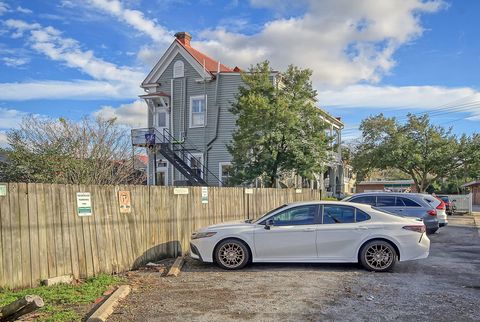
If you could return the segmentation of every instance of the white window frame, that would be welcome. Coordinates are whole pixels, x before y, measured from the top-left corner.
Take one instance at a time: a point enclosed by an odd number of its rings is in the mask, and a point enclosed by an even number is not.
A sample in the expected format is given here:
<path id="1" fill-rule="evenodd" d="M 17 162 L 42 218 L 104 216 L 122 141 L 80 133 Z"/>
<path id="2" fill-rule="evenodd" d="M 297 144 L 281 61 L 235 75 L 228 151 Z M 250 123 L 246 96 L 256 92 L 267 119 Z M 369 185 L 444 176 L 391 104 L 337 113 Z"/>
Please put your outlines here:
<path id="1" fill-rule="evenodd" d="M 207 121 L 207 95 L 197 95 L 193 96 L 190 96 L 189 113 L 189 128 L 197 128 L 206 127 Z M 205 101 L 204 120 L 203 125 L 193 125 L 192 122 L 192 112 L 193 100 L 199 100 L 197 99 L 201 99 Z"/>
<path id="2" fill-rule="evenodd" d="M 176 60 L 173 66 L 173 78 L 179 78 L 184 77 L 184 64 L 182 60 Z M 181 65 L 181 71 L 179 70 L 180 68 Z"/>
<path id="3" fill-rule="evenodd" d="M 200 161 L 201 165 L 204 166 L 204 157 L 203 153 L 191 153 L 191 155 L 195 158 Z M 204 179 L 204 170 L 202 167 L 201 172 L 201 178 Z M 191 160 L 190 158 L 188 161 L 189 166 L 192 167 Z"/>
<path id="4" fill-rule="evenodd" d="M 219 162 L 219 177 L 218 177 L 223 183 L 222 172 L 222 166 L 230 166 L 233 164 L 230 162 Z M 220 182 L 220 186 L 223 186 L 222 182 L 221 184 Z"/>

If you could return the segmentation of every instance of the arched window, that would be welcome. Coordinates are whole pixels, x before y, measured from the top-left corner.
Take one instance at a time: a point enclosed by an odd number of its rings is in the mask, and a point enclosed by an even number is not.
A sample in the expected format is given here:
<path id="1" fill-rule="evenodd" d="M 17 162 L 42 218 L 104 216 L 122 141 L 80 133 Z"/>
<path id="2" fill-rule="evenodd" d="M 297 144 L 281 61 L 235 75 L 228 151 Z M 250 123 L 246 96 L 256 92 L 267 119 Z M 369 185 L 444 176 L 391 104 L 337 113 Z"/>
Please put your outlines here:
<path id="1" fill-rule="evenodd" d="M 183 61 L 179 60 L 175 62 L 173 68 L 173 77 L 175 78 L 184 77 L 184 65 Z"/>

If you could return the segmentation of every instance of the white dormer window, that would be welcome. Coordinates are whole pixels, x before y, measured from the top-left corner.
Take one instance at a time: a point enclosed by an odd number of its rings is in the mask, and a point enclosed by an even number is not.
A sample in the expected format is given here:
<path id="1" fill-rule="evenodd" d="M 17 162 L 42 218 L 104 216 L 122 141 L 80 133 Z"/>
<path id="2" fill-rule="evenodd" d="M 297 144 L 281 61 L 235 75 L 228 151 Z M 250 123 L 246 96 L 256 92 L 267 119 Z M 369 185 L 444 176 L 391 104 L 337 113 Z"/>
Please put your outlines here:
<path id="1" fill-rule="evenodd" d="M 183 61 L 179 60 L 175 62 L 173 68 L 173 78 L 177 78 L 184 77 L 184 65 Z"/>

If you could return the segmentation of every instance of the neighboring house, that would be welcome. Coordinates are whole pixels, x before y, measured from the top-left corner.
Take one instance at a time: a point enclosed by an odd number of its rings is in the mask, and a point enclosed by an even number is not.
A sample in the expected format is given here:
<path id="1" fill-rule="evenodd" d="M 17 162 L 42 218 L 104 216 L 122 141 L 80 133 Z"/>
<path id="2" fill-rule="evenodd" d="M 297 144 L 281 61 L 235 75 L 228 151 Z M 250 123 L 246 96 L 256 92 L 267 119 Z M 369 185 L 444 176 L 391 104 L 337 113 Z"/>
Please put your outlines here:
<path id="1" fill-rule="evenodd" d="M 356 193 L 367 192 L 387 191 L 394 192 L 417 192 L 417 190 L 413 180 L 379 180 L 375 181 L 362 181 L 356 184 Z"/>
<path id="2" fill-rule="evenodd" d="M 240 86 L 243 84 L 239 67 L 231 68 L 226 66 L 193 48 L 190 43 L 191 37 L 186 31 L 175 34 L 176 38 L 151 71 L 141 85 L 147 94 L 141 95 L 148 107 L 148 128 L 132 130 L 132 141 L 135 146 L 147 147 L 148 161 L 148 185 L 222 185 L 228 181 L 228 174 L 232 158 L 227 149 L 236 126 L 235 117 L 230 110 Z M 333 192 L 337 191 L 344 179 L 340 151 L 342 122 L 321 110 L 323 119 L 329 124 L 329 133 L 335 138 L 332 143 L 332 163 L 324 176 L 319 175 L 317 182 L 295 182 L 295 186 L 309 186 L 319 188 L 325 187 L 328 181 L 328 188 Z M 272 72 L 272 83 L 277 81 L 277 73 Z"/>
<path id="3" fill-rule="evenodd" d="M 468 189 L 472 194 L 473 199 L 472 200 L 473 205 L 480 205 L 480 180 L 476 180 L 462 185 L 462 187 Z"/>

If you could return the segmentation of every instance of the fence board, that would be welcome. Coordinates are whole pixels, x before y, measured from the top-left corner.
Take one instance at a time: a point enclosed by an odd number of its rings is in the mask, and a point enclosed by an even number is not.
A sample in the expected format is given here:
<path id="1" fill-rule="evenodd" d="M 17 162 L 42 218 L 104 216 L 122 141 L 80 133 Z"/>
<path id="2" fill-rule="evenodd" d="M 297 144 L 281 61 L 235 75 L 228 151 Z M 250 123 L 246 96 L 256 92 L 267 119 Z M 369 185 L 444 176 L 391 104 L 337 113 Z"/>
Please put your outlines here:
<path id="1" fill-rule="evenodd" d="M 10 285 L 13 280 L 12 275 L 13 266 L 12 259 L 13 254 L 12 253 L 11 234 L 10 213 L 9 200 L 9 196 L 11 192 L 9 184 L 7 187 L 7 193 L 8 195 L 4 197 L 0 197 L 0 219 L 2 231 L 2 263 L 3 271 L 2 269 L 3 276 L 1 280 L 4 285 Z"/>
<path id="2" fill-rule="evenodd" d="M 30 247 L 31 243 L 30 238 L 30 233 L 28 228 L 29 220 L 28 196 L 27 183 L 19 183 L 18 186 L 19 217 L 19 230 L 21 257 L 20 257 L 22 276 L 19 280 L 20 287 L 24 283 L 29 283 L 30 287 L 32 284 L 32 278 L 30 262 L 31 262 L 30 253 Z"/>

